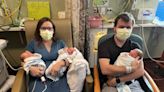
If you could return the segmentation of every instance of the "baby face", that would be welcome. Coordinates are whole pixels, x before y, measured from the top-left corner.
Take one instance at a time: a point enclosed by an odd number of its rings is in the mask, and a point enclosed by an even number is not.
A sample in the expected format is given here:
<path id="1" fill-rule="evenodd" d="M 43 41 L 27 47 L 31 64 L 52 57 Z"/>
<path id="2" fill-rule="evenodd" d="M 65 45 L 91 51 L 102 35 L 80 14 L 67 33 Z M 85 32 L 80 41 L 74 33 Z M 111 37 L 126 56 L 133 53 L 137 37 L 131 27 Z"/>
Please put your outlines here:
<path id="1" fill-rule="evenodd" d="M 21 55 L 25 58 L 23 59 L 33 56 L 33 54 L 28 52 L 25 52 Z"/>
<path id="2" fill-rule="evenodd" d="M 138 54 L 136 50 L 134 49 L 135 50 L 131 50 L 129 54 L 131 56 L 135 58 L 139 55 Z"/>
<path id="3" fill-rule="evenodd" d="M 70 56 L 75 50 L 74 48 L 68 48 L 67 51 Z"/>

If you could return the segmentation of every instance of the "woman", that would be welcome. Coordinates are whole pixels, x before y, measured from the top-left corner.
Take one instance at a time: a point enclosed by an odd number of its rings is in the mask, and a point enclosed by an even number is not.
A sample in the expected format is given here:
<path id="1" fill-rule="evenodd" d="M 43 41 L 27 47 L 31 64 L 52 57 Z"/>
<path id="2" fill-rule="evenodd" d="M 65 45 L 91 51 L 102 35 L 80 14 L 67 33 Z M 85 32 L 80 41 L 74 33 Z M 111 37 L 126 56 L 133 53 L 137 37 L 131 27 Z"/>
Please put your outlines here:
<path id="1" fill-rule="evenodd" d="M 37 25 L 36 32 L 35 30 L 34 38 L 27 46 L 27 51 L 29 51 L 32 53 L 38 53 L 42 55 L 42 61 L 43 59 L 47 67 L 49 66 L 52 61 L 56 60 L 56 59 L 58 55 L 58 50 L 63 48 L 65 47 L 65 43 L 61 40 L 57 40 L 55 37 L 55 26 L 52 21 L 48 18 L 44 17 L 45 18 L 40 19 Z M 66 76 L 61 77 L 59 81 L 55 82 L 52 81 L 46 78 L 46 82 L 43 83 L 41 79 L 42 76 L 44 76 L 44 73 L 45 69 L 35 66 L 31 66 L 30 69 L 29 85 L 29 91 L 32 92 L 40 92 L 44 91 L 49 92 L 69 92 L 69 88 L 67 83 Z M 52 75 L 56 75 L 61 67 L 62 67 L 68 64 L 65 63 L 69 63 L 66 61 L 58 62 L 58 63 L 52 66 L 54 67 L 51 69 L 51 73 Z"/>

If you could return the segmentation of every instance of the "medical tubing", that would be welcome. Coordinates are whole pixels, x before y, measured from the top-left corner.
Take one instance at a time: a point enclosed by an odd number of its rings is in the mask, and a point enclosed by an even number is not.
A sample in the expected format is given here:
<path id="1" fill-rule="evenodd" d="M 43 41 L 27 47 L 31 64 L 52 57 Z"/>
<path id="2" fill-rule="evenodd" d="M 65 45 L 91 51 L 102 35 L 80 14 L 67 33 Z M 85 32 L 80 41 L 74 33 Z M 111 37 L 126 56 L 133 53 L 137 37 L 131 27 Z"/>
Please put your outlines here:
<path id="1" fill-rule="evenodd" d="M 16 69 L 13 67 L 11 65 L 4 55 L 1 49 L 0 50 L 0 54 L 1 54 L 3 59 L 5 60 L 8 65 L 13 71 L 17 71 L 23 68 L 24 67 L 20 67 Z"/>
<path id="2" fill-rule="evenodd" d="M 34 92 L 36 86 L 36 82 L 38 81 L 35 80 L 32 90 L 32 92 Z"/>
<path id="3" fill-rule="evenodd" d="M 45 92 L 47 90 L 47 86 L 45 82 L 43 82 L 45 86 L 44 90 L 41 92 Z"/>

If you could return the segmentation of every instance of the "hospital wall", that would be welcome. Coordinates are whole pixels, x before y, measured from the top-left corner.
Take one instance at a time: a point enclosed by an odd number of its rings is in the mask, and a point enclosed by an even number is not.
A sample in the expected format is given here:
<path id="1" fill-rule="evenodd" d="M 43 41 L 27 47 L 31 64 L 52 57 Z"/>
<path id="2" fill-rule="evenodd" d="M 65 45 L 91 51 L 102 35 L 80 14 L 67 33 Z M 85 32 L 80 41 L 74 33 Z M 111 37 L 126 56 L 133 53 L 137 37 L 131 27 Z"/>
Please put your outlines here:
<path id="1" fill-rule="evenodd" d="M 7 4 L 10 9 L 10 11 L 14 11 L 18 6 L 19 5 L 19 1 L 22 1 L 21 6 L 19 10 L 20 10 L 20 20 L 19 19 L 17 19 L 19 12 L 14 13 L 12 17 L 14 23 L 19 22 L 21 19 L 25 18 L 26 17 L 27 19 L 28 15 L 27 2 L 32 1 L 39 1 L 37 0 L 5 0 Z M 58 15 L 57 15 L 59 11 L 65 11 L 65 0 L 38 0 L 41 1 L 49 1 L 50 7 L 50 11 L 51 17 L 52 19 L 56 19 Z M 0 25 L 11 24 L 12 22 L 11 18 L 10 17 L 6 18 L 0 17 Z M 1 3 L 3 1 L 1 0 L 0 0 Z"/>

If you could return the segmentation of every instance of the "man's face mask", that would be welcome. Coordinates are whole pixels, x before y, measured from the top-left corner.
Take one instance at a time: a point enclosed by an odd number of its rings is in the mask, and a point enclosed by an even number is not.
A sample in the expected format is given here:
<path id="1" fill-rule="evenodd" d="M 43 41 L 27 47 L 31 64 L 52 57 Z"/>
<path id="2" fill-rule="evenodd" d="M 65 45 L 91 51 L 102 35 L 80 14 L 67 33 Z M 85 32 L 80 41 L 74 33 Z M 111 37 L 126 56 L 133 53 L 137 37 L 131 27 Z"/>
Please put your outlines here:
<path id="1" fill-rule="evenodd" d="M 44 29 L 40 29 L 40 36 L 43 38 L 41 39 L 48 40 L 52 39 L 53 35 L 54 32 L 46 29 L 42 30 Z"/>
<path id="2" fill-rule="evenodd" d="M 130 37 L 132 30 L 133 29 L 121 28 L 117 28 L 116 31 L 116 37 L 120 40 L 124 41 L 128 39 Z"/>

